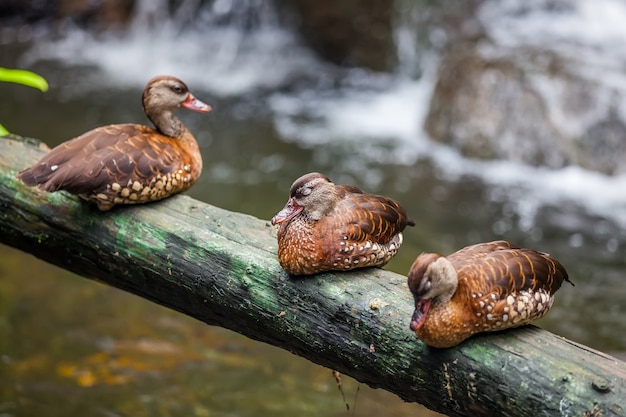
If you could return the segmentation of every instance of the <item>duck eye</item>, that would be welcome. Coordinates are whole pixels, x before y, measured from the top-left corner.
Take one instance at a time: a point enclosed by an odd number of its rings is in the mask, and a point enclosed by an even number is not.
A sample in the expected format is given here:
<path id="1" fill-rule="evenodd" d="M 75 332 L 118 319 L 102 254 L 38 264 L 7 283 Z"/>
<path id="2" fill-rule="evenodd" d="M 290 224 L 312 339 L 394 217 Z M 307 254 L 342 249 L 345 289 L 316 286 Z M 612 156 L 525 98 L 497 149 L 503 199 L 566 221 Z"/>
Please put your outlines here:
<path id="1" fill-rule="evenodd" d="M 430 279 L 427 279 L 424 283 L 422 289 L 424 293 L 430 290 L 432 285 L 432 283 Z"/>
<path id="2" fill-rule="evenodd" d="M 310 187 L 304 187 L 303 189 L 302 187 L 300 194 L 303 196 L 307 196 L 311 194 L 312 190 L 312 188 Z"/>
<path id="3" fill-rule="evenodd" d="M 180 85 L 175 85 L 171 87 L 172 91 L 176 93 L 177 94 L 181 94 L 185 91 L 184 90 Z"/>

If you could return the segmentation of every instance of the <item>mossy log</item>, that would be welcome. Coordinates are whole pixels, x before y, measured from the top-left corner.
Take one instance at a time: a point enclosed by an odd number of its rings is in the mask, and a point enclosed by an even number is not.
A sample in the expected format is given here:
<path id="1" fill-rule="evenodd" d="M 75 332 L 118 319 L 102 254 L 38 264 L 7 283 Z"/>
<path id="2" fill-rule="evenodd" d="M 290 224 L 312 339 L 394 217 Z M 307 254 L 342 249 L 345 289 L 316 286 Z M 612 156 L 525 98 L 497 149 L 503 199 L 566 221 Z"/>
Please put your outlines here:
<path id="1" fill-rule="evenodd" d="M 436 411 L 453 416 L 626 416 L 626 363 L 533 326 L 473 337 L 455 348 L 441 350 L 425 347 L 408 328 L 413 306 L 404 276 L 378 269 L 295 278 L 284 273 L 277 262 L 275 230 L 268 222 L 244 214 L 229 212 L 182 195 L 148 205 L 118 208 L 104 214 L 64 192 L 46 193 L 24 185 L 16 179 L 17 172 L 35 162 L 44 152 L 38 141 L 11 136 L 0 139 L 0 241 L 81 275 L 112 285 L 211 324 L 228 328 L 254 339 L 275 345 L 322 365 L 337 370 L 371 386 L 391 391 L 406 401 L 419 402 Z"/>

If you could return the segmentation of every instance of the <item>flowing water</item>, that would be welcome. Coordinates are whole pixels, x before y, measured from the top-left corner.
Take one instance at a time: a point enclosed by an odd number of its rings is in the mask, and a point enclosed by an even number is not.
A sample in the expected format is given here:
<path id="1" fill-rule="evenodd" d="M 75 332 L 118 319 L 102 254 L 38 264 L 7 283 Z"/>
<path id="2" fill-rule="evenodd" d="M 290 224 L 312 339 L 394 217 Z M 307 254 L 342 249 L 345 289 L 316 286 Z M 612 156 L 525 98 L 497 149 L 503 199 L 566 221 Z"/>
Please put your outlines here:
<path id="1" fill-rule="evenodd" d="M 94 36 L 68 26 L 61 37 L 36 27 L 0 31 L 0 62 L 3 66 L 27 68 L 46 76 L 52 88 L 45 94 L 25 87 L 0 84 L 0 122 L 13 132 L 42 139 L 52 146 L 101 124 L 145 121 L 139 101 L 144 83 L 155 74 L 167 73 L 182 77 L 196 96 L 214 107 L 209 115 L 180 111 L 180 117 L 198 137 L 206 170 L 189 195 L 217 206 L 267 219 L 283 207 L 292 180 L 309 171 L 321 171 L 338 183 L 351 183 L 401 201 L 418 224 L 406 233 L 404 247 L 387 268 L 404 275 L 420 251 L 450 252 L 470 243 L 501 238 L 549 252 L 566 266 L 576 287 L 565 285 L 559 292 L 552 312 L 537 324 L 555 333 L 601 350 L 618 353 L 626 351 L 626 258 L 626 176 L 607 176 L 572 167 L 554 171 L 501 161 L 469 161 L 450 148 L 431 142 L 421 128 L 433 86 L 438 57 L 435 51 L 404 55 L 397 74 L 374 74 L 362 69 L 344 70 L 318 60 L 290 31 L 278 27 L 273 9 L 264 2 L 249 2 L 255 9 L 234 10 L 232 2 L 222 0 L 202 9 L 190 25 L 188 11 L 181 7 L 156 31 L 148 18 L 159 10 L 146 1 L 131 32 Z M 0 415 L 195 415 L 199 416 L 298 415 L 344 415 L 346 406 L 329 371 L 280 350 L 195 321 L 138 298 L 70 274 L 4 246 L 0 253 Z M 430 415 L 413 404 L 405 404 L 391 394 L 361 386 L 344 377 L 347 403 L 356 404 L 356 415 Z M 523 16 L 539 27 L 553 27 L 545 37 L 560 43 L 580 21 L 530 13 Z M 589 25 L 589 36 L 605 47 L 592 50 L 609 61 L 615 34 L 626 37 L 623 24 Z M 513 43 L 517 13 L 484 8 L 482 19 L 498 21 L 489 29 Z M 614 77 L 616 68 L 626 69 L 617 53 L 607 71 Z M 406 26 L 397 28 L 403 51 L 415 51 L 406 45 Z M 607 0 L 601 3 L 626 17 L 618 2 Z M 581 6 L 578 19 L 593 19 L 593 13 Z"/>

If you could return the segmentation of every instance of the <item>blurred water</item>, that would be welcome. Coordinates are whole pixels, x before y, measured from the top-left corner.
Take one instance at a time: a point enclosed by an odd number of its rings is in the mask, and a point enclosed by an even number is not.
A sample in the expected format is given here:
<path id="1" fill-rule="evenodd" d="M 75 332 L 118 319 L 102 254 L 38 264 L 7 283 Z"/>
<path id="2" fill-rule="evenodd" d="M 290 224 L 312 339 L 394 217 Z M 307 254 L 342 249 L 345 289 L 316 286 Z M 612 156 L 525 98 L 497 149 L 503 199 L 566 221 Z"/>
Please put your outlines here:
<path id="1" fill-rule="evenodd" d="M 623 284 L 626 267 L 626 176 L 606 176 L 574 167 L 554 171 L 500 161 L 471 161 L 448 147 L 432 143 L 422 129 L 438 63 L 436 50 L 400 59 L 404 66 L 395 74 L 375 74 L 362 69 L 341 69 L 319 60 L 289 31 L 279 27 L 270 3 L 249 1 L 236 9 L 231 1 L 219 0 L 200 10 L 179 9 L 162 25 L 155 27 L 149 1 L 131 32 L 91 35 L 68 26 L 60 36 L 39 28 L 0 31 L 0 64 L 36 70 L 50 80 L 51 90 L 44 94 L 20 86 L 0 85 L 0 121 L 14 133 L 41 138 L 52 146 L 101 124 L 144 121 L 139 98 L 145 82 L 155 74 L 168 73 L 182 77 L 196 96 L 215 108 L 208 116 L 181 111 L 179 115 L 195 134 L 201 146 L 206 170 L 189 195 L 215 205 L 268 219 L 284 205 L 291 182 L 306 171 L 322 171 L 339 183 L 350 183 L 401 200 L 418 225 L 406 233 L 403 249 L 387 268 L 405 274 L 416 255 L 424 250 L 448 253 L 467 244 L 501 238 L 551 253 L 566 266 L 576 286 L 561 288 L 552 312 L 538 324 L 553 332 L 602 350 L 626 351 L 626 288 Z M 334 382 L 315 366 L 308 368 L 284 352 L 259 348 L 237 336 L 188 324 L 182 316 L 149 307 L 143 301 L 86 281 L 69 278 L 54 268 L 43 266 L 35 276 L 45 276 L 45 292 L 34 284 L 23 286 L 21 270 L 32 260 L 4 249 L 0 258 L 0 299 L 16 299 L 2 310 L 3 364 L 24 364 L 3 375 L 17 392 L 24 385 L 23 403 L 47 402 L 61 378 L 70 397 L 78 396 L 76 385 L 60 377 L 53 362 L 37 367 L 37 359 L 58 351 L 47 361 L 74 361 L 104 349 L 102 339 L 115 344 L 127 339 L 165 340 L 177 349 L 190 349 L 199 362 L 186 360 L 133 384 L 128 399 L 106 384 L 86 401 L 106 407 L 112 395 L 128 405 L 140 397 L 156 415 L 185 414 L 210 415 L 217 412 L 177 405 L 174 394 L 164 396 L 173 403 L 157 412 L 159 401 L 146 391 L 165 392 L 170 384 L 184 384 L 192 363 L 204 363 L 191 377 L 190 400 L 207 405 L 212 393 L 226 394 L 210 379 L 229 381 L 234 391 L 257 392 L 267 377 L 281 381 L 269 397 L 280 403 L 286 386 L 295 402 L 277 411 L 268 405 L 267 415 L 307 414 L 300 407 L 310 407 L 311 415 L 341 413 L 341 406 L 314 405 L 328 397 L 336 405 Z M 490 31 L 504 41 L 519 42 L 523 37 L 516 16 L 534 23 L 544 42 L 569 40 L 568 46 L 575 55 L 577 43 L 568 34 L 573 26 L 582 37 L 589 13 L 600 13 L 603 8 L 573 7 L 570 15 L 545 7 L 520 10 L 518 3 L 487 2 L 480 15 Z M 608 62 L 607 73 L 616 85 L 624 81 L 614 69 L 624 67 L 620 53 L 610 58 L 620 34 L 626 38 L 626 28 L 609 18 L 604 25 L 589 25 L 590 35 L 598 45 L 591 51 Z M 238 360 L 262 361 L 272 357 L 270 370 L 228 365 L 211 375 L 206 359 L 221 355 L 225 346 L 239 352 Z M 32 308 L 49 305 L 53 298 L 69 305 L 78 304 L 81 311 L 106 311 L 107 316 L 80 317 L 79 324 L 70 312 L 51 316 Z M 185 338 L 153 321 L 155 313 L 185 329 Z M 236 397 L 224 415 L 249 415 Z M 399 28 L 403 51 L 412 50 L 410 31 Z M 129 308 L 138 312 L 128 320 L 144 324 L 144 331 L 124 325 Z M 324 388 L 313 394 L 299 379 L 319 382 Z M 370 400 L 364 390 L 361 401 L 384 401 L 387 407 L 396 407 L 395 398 Z M 620 2 L 603 0 L 602 5 L 620 14 Z M 281 362 L 294 364 L 298 371 L 274 371 Z M 78 325 L 81 343 L 70 342 Z M 22 415 L 34 415 L 37 408 L 30 405 Z M 6 401 L 0 411 L 15 415 Z M 118 308 L 106 309 L 112 296 Z M 374 415 L 362 407 L 356 415 Z M 413 408 L 394 414 L 415 413 Z M 290 381 L 294 374 L 306 376 Z M 65 299 L 54 295 L 73 294 Z"/>
<path id="2" fill-rule="evenodd" d="M 490 186 L 525 190 L 523 216 L 556 199 L 575 202 L 591 214 L 610 218 L 626 230 L 626 193 L 614 193 L 626 185 L 626 175 L 611 177 L 576 168 L 553 171 L 509 163 L 469 160 L 447 147 L 433 144 L 422 129 L 434 83 L 438 60 L 436 51 L 421 51 L 419 58 L 407 56 L 396 74 L 379 74 L 360 69 L 344 70 L 320 61 L 287 29 L 280 27 L 271 3 L 250 1 L 236 7 L 230 1 L 222 0 L 200 9 L 192 18 L 193 9 L 181 7 L 157 27 L 148 22 L 164 16 L 148 18 L 161 9 L 147 0 L 130 32 L 93 35 L 73 28 L 51 41 L 43 34 L 16 63 L 31 68 L 46 62 L 62 62 L 65 67 L 86 69 L 70 79 L 62 67 L 58 79 L 48 74 L 65 97 L 102 93 L 102 89 L 139 89 L 153 75 L 169 73 L 179 76 L 196 90 L 207 91 L 219 107 L 224 101 L 233 103 L 232 118 L 265 117 L 281 140 L 311 149 L 322 158 L 329 148 L 352 146 L 341 162 L 341 167 L 358 177 L 364 164 L 414 164 L 421 159 L 430 159 L 437 167 L 438 173 L 452 180 L 464 175 L 478 176 Z M 625 92 L 620 98 L 613 96 L 595 104 L 599 112 L 612 105 L 626 114 L 626 55 L 621 47 L 626 31 L 619 22 L 626 18 L 626 7 L 619 1 L 603 0 L 592 6 L 586 1 L 569 2 L 544 0 L 527 3 L 510 0 L 506 2 L 486 2 L 478 14 L 488 34 L 506 47 L 541 45 L 548 50 L 552 48 L 579 61 L 586 60 L 595 64 L 574 66 L 576 71 L 585 72 L 599 84 L 622 88 Z M 398 28 L 402 57 L 420 48 L 406 31 L 409 22 L 404 21 Z M 573 133 L 581 130 L 586 121 L 567 119 L 558 123 Z M 364 183 L 376 187 L 377 175 L 370 175 Z M 545 82 L 545 89 L 554 89 L 553 94 L 559 94 L 558 87 Z M 559 120 L 559 109 L 549 109 L 555 120 Z M 625 102 L 623 106 L 615 103 L 618 99 Z"/>

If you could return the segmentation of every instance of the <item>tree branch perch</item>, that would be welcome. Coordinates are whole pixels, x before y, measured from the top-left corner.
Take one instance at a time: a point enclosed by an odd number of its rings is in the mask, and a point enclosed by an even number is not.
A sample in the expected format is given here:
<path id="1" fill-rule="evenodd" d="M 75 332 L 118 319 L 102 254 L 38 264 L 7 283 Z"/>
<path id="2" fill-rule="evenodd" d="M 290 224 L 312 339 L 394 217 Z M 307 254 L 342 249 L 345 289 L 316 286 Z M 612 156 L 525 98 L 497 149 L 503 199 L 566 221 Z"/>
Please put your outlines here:
<path id="1" fill-rule="evenodd" d="M 18 171 L 34 163 L 43 153 L 38 141 L 11 136 L 0 139 L 0 241 L 86 277 L 105 282 L 213 325 L 229 328 L 246 336 L 281 347 L 324 366 L 335 369 L 373 387 L 385 389 L 407 401 L 418 402 L 450 416 L 626 416 L 626 363 L 533 326 L 491 334 L 476 336 L 454 348 L 442 350 L 425 347 L 408 329 L 413 304 L 404 276 L 377 269 L 294 278 L 284 274 L 277 261 L 275 231 L 267 221 L 221 209 L 180 195 L 155 204 L 121 208 L 103 214 L 66 193 L 45 193 L 22 184 L 15 177 Z"/>

